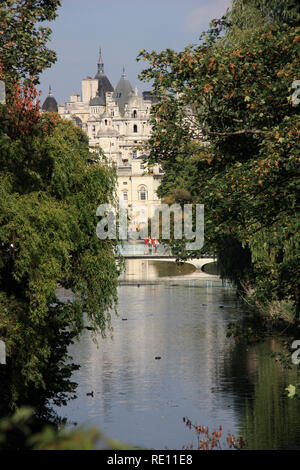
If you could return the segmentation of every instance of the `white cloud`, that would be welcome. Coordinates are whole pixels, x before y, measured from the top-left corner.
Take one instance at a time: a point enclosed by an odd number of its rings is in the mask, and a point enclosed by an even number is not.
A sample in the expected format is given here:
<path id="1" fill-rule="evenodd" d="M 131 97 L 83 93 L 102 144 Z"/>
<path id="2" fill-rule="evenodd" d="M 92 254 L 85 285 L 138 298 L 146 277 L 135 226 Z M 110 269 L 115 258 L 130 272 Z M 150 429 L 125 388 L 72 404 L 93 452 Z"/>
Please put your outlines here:
<path id="1" fill-rule="evenodd" d="M 231 0 L 205 0 L 201 6 L 194 10 L 190 12 L 187 16 L 185 25 L 188 30 L 194 32 L 201 32 L 203 28 L 206 28 L 210 21 L 214 18 L 221 18 L 224 13 L 225 13 L 227 8 L 231 6 Z"/>

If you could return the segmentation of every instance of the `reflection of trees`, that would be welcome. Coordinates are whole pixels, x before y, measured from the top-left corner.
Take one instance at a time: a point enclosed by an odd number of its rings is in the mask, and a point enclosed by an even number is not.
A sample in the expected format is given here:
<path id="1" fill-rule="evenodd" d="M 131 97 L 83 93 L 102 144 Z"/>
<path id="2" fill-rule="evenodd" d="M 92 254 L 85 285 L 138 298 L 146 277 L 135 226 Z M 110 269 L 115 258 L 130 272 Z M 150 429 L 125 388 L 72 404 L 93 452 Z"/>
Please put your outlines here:
<path id="1" fill-rule="evenodd" d="M 220 386 L 222 391 L 227 392 L 234 392 L 234 396 L 239 398 L 239 402 L 241 397 L 249 396 L 252 397 L 255 389 L 255 378 L 256 366 L 255 355 L 251 354 L 249 350 L 245 345 L 239 343 L 227 350 L 227 354 L 224 358 L 224 376 L 226 380 L 222 380 Z"/>
<path id="2" fill-rule="evenodd" d="M 271 357 L 271 353 L 280 351 L 281 347 L 279 342 L 272 338 L 266 341 L 247 348 L 238 345 L 230 351 L 230 358 L 225 359 L 224 374 L 230 380 L 225 387 L 234 390 L 235 401 L 243 402 L 243 414 L 240 426 L 240 433 L 246 442 L 249 449 L 276 449 L 300 446 L 300 431 L 299 422 L 300 402 L 296 400 L 289 400 L 283 391 L 288 384 L 297 382 L 297 372 L 295 368 L 290 370 L 285 369 Z"/>
<path id="3" fill-rule="evenodd" d="M 229 289 L 155 285 L 138 287 L 122 286 L 119 290 L 119 311 L 121 316 L 128 317 L 129 322 L 118 321 L 115 325 L 114 340 L 103 340 L 99 351 L 87 335 L 80 341 L 80 363 L 84 364 L 76 379 L 80 384 L 88 384 L 89 388 L 102 396 L 97 409 L 90 407 L 85 398 L 85 385 L 83 387 L 83 399 L 80 403 L 81 413 L 85 420 L 92 413 L 99 421 L 99 426 L 116 426 L 131 416 L 133 421 L 128 423 L 129 431 L 135 432 L 132 427 L 134 422 L 139 423 L 139 411 L 145 407 L 162 407 L 167 394 L 168 399 L 177 400 L 187 397 L 190 404 L 196 401 L 200 416 L 204 413 L 218 414 L 218 425 L 223 424 L 219 417 L 231 419 L 234 412 L 234 434 L 243 436 L 250 449 L 273 449 L 300 443 L 300 428 L 297 422 L 300 404 L 284 398 L 284 388 L 290 383 L 298 383 L 294 372 L 286 371 L 270 356 L 271 351 L 280 350 L 280 343 L 274 339 L 249 346 L 235 343 L 225 337 L 226 323 L 237 320 L 241 314 L 242 308 L 233 290 Z M 161 355 L 164 360 L 158 362 L 153 359 L 155 354 Z M 114 427 L 113 433 L 121 437 L 118 430 Z M 228 408 L 232 408 L 227 415 L 222 412 Z"/>

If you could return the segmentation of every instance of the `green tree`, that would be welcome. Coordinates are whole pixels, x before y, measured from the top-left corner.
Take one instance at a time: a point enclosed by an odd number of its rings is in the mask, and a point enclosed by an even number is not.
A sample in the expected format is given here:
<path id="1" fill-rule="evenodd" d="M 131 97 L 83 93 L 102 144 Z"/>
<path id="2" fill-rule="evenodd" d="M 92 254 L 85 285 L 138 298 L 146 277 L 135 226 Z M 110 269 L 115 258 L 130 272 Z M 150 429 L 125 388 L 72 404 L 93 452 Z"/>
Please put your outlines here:
<path id="1" fill-rule="evenodd" d="M 118 273 L 114 257 L 114 243 L 96 238 L 96 208 L 101 203 L 113 202 L 116 179 L 115 171 L 104 164 L 101 151 L 90 153 L 87 136 L 70 122 L 63 122 L 54 114 L 40 115 L 35 87 L 39 74 L 56 60 L 56 54 L 46 47 L 51 30 L 41 24 L 55 19 L 60 0 L 2 0 L 0 8 L 0 78 L 5 80 L 8 89 L 7 106 L 0 106 L 0 209 L 0 338 L 6 342 L 8 359 L 6 366 L 0 369 L 1 383 L 1 414 L 20 404 L 44 404 L 46 398 L 52 398 L 61 404 L 75 389 L 75 384 L 70 381 L 72 371 L 77 367 L 68 360 L 67 347 L 78 336 L 88 321 L 94 332 L 100 331 L 104 335 L 110 324 L 110 312 L 117 300 L 116 290 Z M 72 302 L 61 302 L 56 293 L 58 285 L 74 292 Z"/>
<path id="2" fill-rule="evenodd" d="M 56 16 L 57 9 L 61 3 L 60 0 L 2 0 L 0 7 L 0 71 L 2 68 L 2 75 L 7 84 L 8 88 L 21 79 L 28 79 L 32 76 L 35 83 L 38 83 L 38 76 L 42 71 L 51 66 L 55 62 L 56 58 L 55 52 L 47 48 L 46 44 L 50 38 L 51 30 L 48 26 L 42 26 L 41 23 L 52 21 Z"/>
<path id="3" fill-rule="evenodd" d="M 100 203 L 114 203 L 116 172 L 105 164 L 101 150 L 90 151 L 87 136 L 77 127 L 53 114 L 41 115 L 35 87 L 40 73 L 56 60 L 55 52 L 45 47 L 52 31 L 41 24 L 54 20 L 60 2 L 56 0 L 2 0 L 0 7 L 0 78 L 5 81 L 7 88 L 7 105 L 0 108 L 0 339 L 6 341 L 7 365 L 0 367 L 0 416 L 23 404 L 34 406 L 38 415 L 45 412 L 44 406 L 49 398 L 60 404 L 75 394 L 76 384 L 71 381 L 71 374 L 77 367 L 68 355 L 68 347 L 86 327 L 104 336 L 110 328 L 110 316 L 117 303 L 117 291 L 118 269 L 115 262 L 115 243 L 108 240 L 99 240 L 96 235 L 96 209 Z M 71 291 L 71 301 L 62 301 L 56 289 L 61 287 Z"/>
<path id="4" fill-rule="evenodd" d="M 261 14 L 272 21 L 275 21 L 279 23 L 285 23 L 291 26 L 300 26 L 300 6 L 298 0 L 254 0 L 250 0 L 250 3 L 254 2 L 254 6 L 261 12 Z"/>
<path id="5" fill-rule="evenodd" d="M 298 313 L 300 309 L 299 258 L 299 109 L 292 101 L 292 83 L 300 77 L 299 58 L 300 30 L 297 26 L 280 23 L 262 15 L 255 35 L 249 33 L 252 20 L 244 16 L 246 27 L 234 8 L 247 7 L 250 2 L 234 2 L 234 7 L 221 21 L 214 21 L 210 30 L 202 36 L 199 45 L 189 45 L 179 54 L 169 49 L 159 53 L 142 51 L 138 58 L 148 61 L 150 66 L 140 74 L 143 80 L 153 80 L 154 92 L 160 100 L 152 109 L 153 134 L 150 140 L 150 163 L 158 163 L 165 172 L 159 192 L 160 196 L 169 197 L 181 188 L 190 192 L 194 201 L 205 205 L 205 240 L 221 254 L 220 258 L 227 267 L 224 274 L 246 284 L 248 291 L 255 289 L 256 298 L 263 303 L 286 299 L 292 301 Z M 233 252 L 239 260 L 244 259 L 239 271 L 236 261 L 232 266 Z M 259 14 L 250 1 L 254 19 Z M 231 24 L 229 20 L 238 17 L 240 24 Z"/>
<path id="6" fill-rule="evenodd" d="M 15 136 L 15 117 L 8 113 L 9 106 L 1 106 L 0 115 L 0 209 L 0 338 L 6 342 L 8 359 L 6 366 L 0 369 L 2 406 L 41 403 L 47 398 L 52 398 L 60 402 L 65 400 L 69 392 L 74 392 L 76 386 L 69 380 L 75 365 L 68 363 L 67 346 L 81 333 L 87 321 L 91 329 L 104 335 L 110 324 L 110 313 L 117 301 L 117 285 L 118 273 L 114 256 L 114 242 L 109 240 L 99 240 L 96 235 L 97 218 L 96 213 L 97 206 L 102 203 L 113 203 L 116 179 L 115 171 L 104 163 L 100 151 L 91 154 L 87 136 L 71 122 L 63 121 L 56 115 L 44 114 L 18 137 Z M 72 301 L 62 302 L 57 296 L 58 285 L 74 292 Z"/>

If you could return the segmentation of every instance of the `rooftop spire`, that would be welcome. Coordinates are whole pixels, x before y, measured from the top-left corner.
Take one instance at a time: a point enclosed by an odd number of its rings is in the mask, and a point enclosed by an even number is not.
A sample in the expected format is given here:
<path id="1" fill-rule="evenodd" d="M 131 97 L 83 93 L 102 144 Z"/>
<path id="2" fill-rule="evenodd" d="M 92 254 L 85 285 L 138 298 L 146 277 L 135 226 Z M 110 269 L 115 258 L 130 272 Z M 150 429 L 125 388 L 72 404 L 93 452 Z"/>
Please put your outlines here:
<path id="1" fill-rule="evenodd" d="M 98 65 L 97 63 L 98 67 L 98 71 L 97 75 L 100 74 L 98 75 L 103 75 L 104 73 L 104 63 L 102 58 L 102 54 L 101 47 L 99 47 L 99 54 Z"/>
<path id="2" fill-rule="evenodd" d="M 99 57 L 97 65 L 98 65 L 98 69 L 96 74 L 94 78 L 98 80 L 98 95 L 101 96 L 102 93 L 105 101 L 105 94 L 108 92 L 113 92 L 114 90 L 109 80 L 105 74 L 104 71 L 104 63 L 102 58 L 102 54 L 101 47 L 99 47 Z"/>

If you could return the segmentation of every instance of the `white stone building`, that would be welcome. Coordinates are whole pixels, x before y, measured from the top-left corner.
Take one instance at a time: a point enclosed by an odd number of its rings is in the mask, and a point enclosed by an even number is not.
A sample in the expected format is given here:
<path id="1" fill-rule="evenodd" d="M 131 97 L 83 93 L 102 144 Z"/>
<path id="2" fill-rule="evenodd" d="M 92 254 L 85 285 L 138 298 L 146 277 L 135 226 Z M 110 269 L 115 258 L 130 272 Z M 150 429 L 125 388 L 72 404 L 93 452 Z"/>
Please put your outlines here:
<path id="1" fill-rule="evenodd" d="M 151 92 L 145 92 L 139 97 L 137 89 L 133 90 L 124 70 L 116 87 L 113 87 L 104 72 L 104 65 L 100 49 L 98 64 L 98 69 L 94 78 L 88 77 L 82 80 L 81 94 L 72 94 L 69 102 L 57 106 L 57 110 L 63 118 L 72 120 L 87 133 L 91 147 L 100 146 L 111 164 L 115 164 L 117 168 L 118 180 L 118 194 L 121 205 L 134 209 L 134 215 L 131 223 L 137 228 L 153 215 L 154 207 L 161 202 L 156 193 L 163 173 L 158 166 L 148 170 L 144 162 L 145 154 L 144 145 L 151 135 L 150 114 L 150 107 L 155 100 Z M 51 95 L 51 102 L 53 107 L 53 96 Z M 44 102 L 43 109 L 47 110 L 45 104 Z"/>

